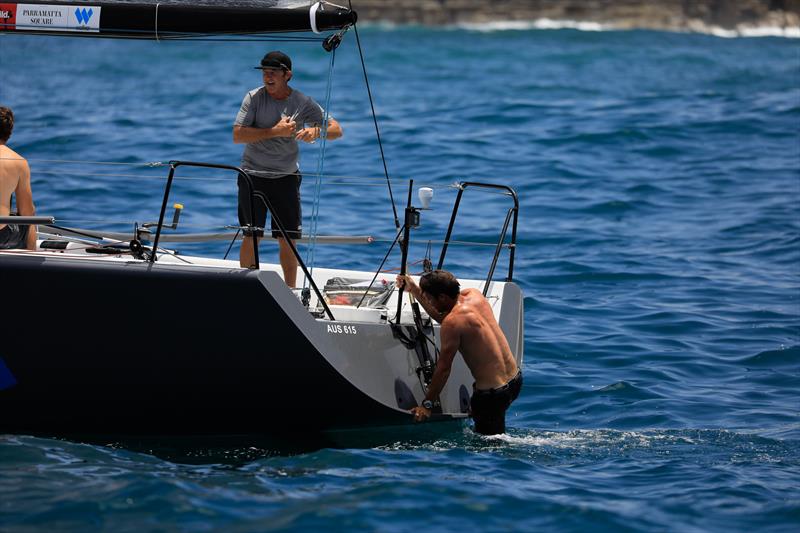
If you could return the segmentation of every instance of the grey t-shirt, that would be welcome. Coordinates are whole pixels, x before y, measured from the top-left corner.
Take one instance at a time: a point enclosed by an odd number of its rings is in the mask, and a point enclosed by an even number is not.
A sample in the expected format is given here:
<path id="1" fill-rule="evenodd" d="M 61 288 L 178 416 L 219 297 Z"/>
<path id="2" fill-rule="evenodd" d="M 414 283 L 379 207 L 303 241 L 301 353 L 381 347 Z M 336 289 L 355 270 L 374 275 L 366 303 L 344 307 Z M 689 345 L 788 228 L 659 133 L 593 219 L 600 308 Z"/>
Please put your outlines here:
<path id="1" fill-rule="evenodd" d="M 271 128 L 284 116 L 292 117 L 294 114 L 298 131 L 304 127 L 319 126 L 323 123 L 323 108 L 311 98 L 294 89 L 286 99 L 278 100 L 271 97 L 263 86 L 246 93 L 234 124 L 240 126 L 263 128 Z M 246 144 L 241 161 L 243 169 L 265 177 L 275 177 L 296 172 L 299 167 L 298 162 L 299 150 L 297 141 L 292 137 L 279 137 Z M 257 171 L 266 171 L 262 175 Z"/>

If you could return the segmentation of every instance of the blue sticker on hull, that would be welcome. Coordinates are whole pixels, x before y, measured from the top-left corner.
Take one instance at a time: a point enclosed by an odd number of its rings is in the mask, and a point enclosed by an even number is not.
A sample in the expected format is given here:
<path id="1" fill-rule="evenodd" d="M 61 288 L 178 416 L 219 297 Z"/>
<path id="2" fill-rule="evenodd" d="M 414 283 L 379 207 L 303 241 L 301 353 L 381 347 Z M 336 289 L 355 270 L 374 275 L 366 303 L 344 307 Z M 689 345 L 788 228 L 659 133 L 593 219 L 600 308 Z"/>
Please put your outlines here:
<path id="1" fill-rule="evenodd" d="M 5 364 L 2 358 L 0 358 L 0 391 L 12 387 L 18 383 L 15 378 L 11 372 Z"/>

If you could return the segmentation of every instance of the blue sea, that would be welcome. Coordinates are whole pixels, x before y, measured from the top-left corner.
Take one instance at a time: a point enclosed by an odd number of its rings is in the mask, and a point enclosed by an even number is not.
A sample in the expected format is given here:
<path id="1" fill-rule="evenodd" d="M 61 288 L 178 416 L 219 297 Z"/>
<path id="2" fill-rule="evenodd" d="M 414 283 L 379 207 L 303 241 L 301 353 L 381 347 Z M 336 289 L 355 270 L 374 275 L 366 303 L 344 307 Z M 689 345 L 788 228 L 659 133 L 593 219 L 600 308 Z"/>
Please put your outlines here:
<path id="1" fill-rule="evenodd" d="M 372 26 L 359 30 L 395 204 L 401 215 L 410 183 L 435 189 L 433 204 L 412 236 L 412 270 L 429 253 L 436 261 L 455 197 L 454 182 L 469 181 L 509 184 L 521 198 L 514 278 L 525 294 L 524 389 L 508 415 L 508 434 L 484 438 L 467 425 L 425 437 L 422 425 L 406 433 L 337 444 L 301 443 L 280 450 L 258 441 L 132 443 L 111 438 L 87 441 L 0 434 L 0 531 L 276 531 L 735 531 L 784 532 L 800 530 L 800 39 L 732 38 L 648 31 L 478 30 Z M 238 165 L 242 147 L 232 144 L 231 126 L 245 92 L 260 85 L 259 59 L 275 47 L 293 56 L 295 86 L 324 104 L 344 127 L 344 139 L 302 148 L 304 225 L 323 235 L 371 235 L 372 245 L 300 247 L 310 264 L 375 271 L 397 232 L 353 31 L 332 58 L 317 41 L 155 42 L 0 35 L 0 105 L 13 107 L 17 123 L 9 145 L 30 159 L 36 208 L 65 226 L 132 231 L 134 223 L 156 221 L 167 170 L 159 162 L 186 160 Z M 510 200 L 501 193 L 466 191 L 445 265 L 461 277 L 485 278 Z M 216 231 L 236 221 L 236 178 L 224 171 L 180 169 L 171 200 L 185 204 L 179 232 Z M 183 253 L 223 257 L 228 242 L 179 246 Z M 87 327 L 65 345 L 65 356 L 98 333 Z M 104 337 L 126 341 L 132 325 L 122 324 Z M 263 245 L 264 260 L 277 261 L 275 245 Z M 506 276 L 509 255 L 501 255 L 496 277 Z M 384 268 L 398 268 L 400 256 L 394 251 Z"/>

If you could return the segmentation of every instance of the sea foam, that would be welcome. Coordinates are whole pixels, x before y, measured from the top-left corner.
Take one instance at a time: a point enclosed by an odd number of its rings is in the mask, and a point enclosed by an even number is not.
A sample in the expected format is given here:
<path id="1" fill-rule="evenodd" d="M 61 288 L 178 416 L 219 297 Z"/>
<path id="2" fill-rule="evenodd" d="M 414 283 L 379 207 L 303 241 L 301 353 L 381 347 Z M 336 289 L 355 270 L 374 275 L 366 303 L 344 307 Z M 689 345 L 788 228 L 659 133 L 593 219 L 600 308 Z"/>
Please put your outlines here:
<path id="1" fill-rule="evenodd" d="M 619 24 L 600 22 L 542 18 L 529 21 L 510 20 L 506 21 L 494 21 L 478 23 L 467 22 L 454 24 L 451 27 L 473 31 L 484 32 L 538 30 L 551 30 L 570 29 L 589 32 L 614 31 L 621 31 L 646 28 L 633 28 Z M 669 28 L 659 28 L 658 31 L 668 31 L 682 33 L 702 33 L 724 38 L 753 37 L 769 37 L 800 38 L 800 27 L 792 26 L 764 26 L 738 25 L 735 29 L 723 28 L 719 26 L 709 25 L 697 20 L 689 20 L 685 26 Z"/>

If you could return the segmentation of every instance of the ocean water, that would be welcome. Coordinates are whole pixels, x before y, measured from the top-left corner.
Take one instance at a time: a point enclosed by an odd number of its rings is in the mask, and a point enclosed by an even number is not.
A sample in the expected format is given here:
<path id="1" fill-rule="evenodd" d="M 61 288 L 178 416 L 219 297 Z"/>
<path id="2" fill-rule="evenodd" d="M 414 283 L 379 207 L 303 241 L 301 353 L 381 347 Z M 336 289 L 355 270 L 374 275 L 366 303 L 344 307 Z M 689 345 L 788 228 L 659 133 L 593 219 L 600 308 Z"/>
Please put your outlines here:
<path id="1" fill-rule="evenodd" d="M 525 293 L 525 386 L 509 413 L 507 435 L 482 438 L 466 425 L 427 437 L 422 426 L 402 435 L 356 437 L 347 442 L 278 447 L 262 442 L 82 442 L 22 435 L 0 435 L 0 531 L 101 530 L 269 531 L 286 529 L 396 531 L 797 531 L 800 526 L 800 40 L 775 38 L 721 39 L 713 36 L 652 32 L 508 31 L 374 27 L 360 30 L 396 204 L 405 203 L 409 180 L 435 188 L 435 199 L 414 236 L 411 260 L 437 256 L 459 180 L 504 183 L 515 187 L 522 203 L 514 277 Z M 0 35 L 0 105 L 12 106 L 18 119 L 10 145 L 30 159 L 37 210 L 69 226 L 126 230 L 157 217 L 166 170 L 150 164 L 176 159 L 238 164 L 241 148 L 231 141 L 231 125 L 244 93 L 261 82 L 253 66 L 272 47 L 290 52 L 295 64 L 295 86 L 325 103 L 331 59 L 316 42 L 145 42 Z M 305 225 L 311 228 L 315 195 L 319 194 L 318 233 L 325 235 L 372 235 L 373 245 L 315 247 L 313 264 L 375 270 L 395 234 L 392 210 L 352 31 L 335 55 L 328 108 L 344 127 L 345 138 L 322 146 L 321 142 L 303 148 Z M 447 263 L 459 277 L 485 277 L 509 201 L 502 195 L 468 191 L 462 206 Z M 235 222 L 235 178 L 221 171 L 181 171 L 172 198 L 185 204 L 182 231 L 211 231 Z M 181 252 L 223 257 L 227 242 L 180 247 Z M 264 245 L 264 258 L 275 258 L 275 246 Z M 502 256 L 497 274 L 506 275 L 507 255 Z"/>

